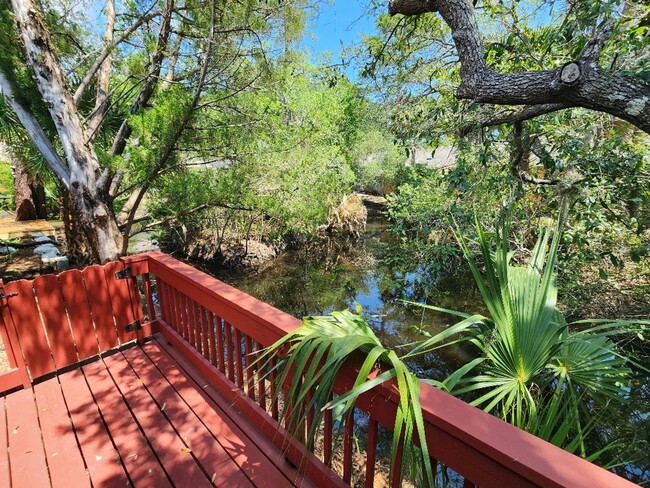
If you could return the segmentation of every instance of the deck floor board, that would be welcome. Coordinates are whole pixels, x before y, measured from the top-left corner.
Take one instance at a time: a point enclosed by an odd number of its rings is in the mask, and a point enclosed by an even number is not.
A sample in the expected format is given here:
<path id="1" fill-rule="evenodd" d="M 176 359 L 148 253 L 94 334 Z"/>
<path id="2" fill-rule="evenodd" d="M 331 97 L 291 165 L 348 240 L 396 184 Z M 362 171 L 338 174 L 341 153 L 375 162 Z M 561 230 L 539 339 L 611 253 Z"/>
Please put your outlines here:
<path id="1" fill-rule="evenodd" d="M 46 486 L 50 484 L 48 469 L 41 437 L 35 404 L 32 389 L 16 392 L 8 397 L 6 402 L 8 434 L 8 446 L 11 478 L 13 486 L 19 488 L 25 487 Z"/>
<path id="2" fill-rule="evenodd" d="M 245 444 L 261 451 L 271 464 L 285 476 L 284 485 L 292 486 L 296 485 L 306 487 L 311 486 L 311 482 L 304 478 L 286 459 L 283 454 L 255 429 L 246 424 L 237 424 L 237 418 L 239 414 L 210 386 L 204 382 L 197 386 L 202 399 L 197 402 L 198 408 L 203 408 L 203 404 L 207 402 L 222 410 L 227 416 L 231 416 L 227 425 L 237 430 L 242 438 L 248 440 Z M 196 369 L 183 359 L 181 354 L 170 345 L 165 343 L 164 338 L 155 344 L 145 345 L 145 350 L 156 363 L 161 365 L 166 364 L 166 357 L 174 361 L 173 366 L 179 368 L 178 373 L 172 376 L 167 372 L 168 376 L 178 378 L 183 382 L 194 382 L 202 378 L 200 374 Z M 265 472 L 253 464 L 253 479 L 261 483 L 257 486 L 265 486 Z M 265 459 L 263 466 L 268 467 L 267 461 Z M 257 451 L 252 454 L 257 456 Z"/>
<path id="3" fill-rule="evenodd" d="M 264 443 L 260 445 L 251 441 L 244 431 L 227 415 L 233 411 L 228 405 L 218 406 L 204 392 L 205 383 L 201 385 L 196 384 L 179 365 L 176 360 L 163 351 L 158 344 L 149 343 L 144 348 L 150 358 L 159 368 L 164 369 L 165 375 L 173 385 L 176 390 L 203 420 L 223 447 L 251 480 L 255 486 L 269 486 L 269 479 L 275 479 L 275 486 L 293 486 L 287 477 L 277 477 L 278 472 L 284 473 L 269 458 L 266 453 L 270 451 L 277 451 Z M 221 412 L 218 419 L 214 413 Z"/>
<path id="4" fill-rule="evenodd" d="M 145 388 L 144 384 L 121 354 L 117 354 L 106 359 L 106 364 L 116 384 L 125 398 L 139 425 L 143 430 L 148 442 L 153 448 L 158 458 L 165 469 L 173 484 L 177 485 L 185 483 L 194 488 L 211 486 L 207 477 L 194 460 L 190 450 L 178 434 Z"/>
<path id="5" fill-rule="evenodd" d="M 120 487 L 128 486 L 130 482 L 122 465 L 117 451 L 100 415 L 99 410 L 89 390 L 81 369 L 75 369 L 59 377 L 70 417 L 73 423 L 75 431 L 93 486 Z"/>
<path id="6" fill-rule="evenodd" d="M 154 340 L 141 347 L 137 346 L 94 361 L 39 383 L 30 388 L 0 396 L 0 486 L 19 487 L 145 487 L 171 486 L 197 488 L 204 486 L 243 487 L 262 487 L 309 486 L 270 443 L 257 437 L 250 426 L 224 401 L 220 402 L 203 390 L 205 382 L 193 372 L 191 378 L 187 373 L 188 366 L 169 346 Z"/>
<path id="7" fill-rule="evenodd" d="M 147 441 L 136 420 L 133 416 L 102 361 L 96 361 L 83 367 L 84 374 L 113 440 L 120 454 L 121 461 L 134 484 L 161 487 L 172 486 L 155 453 Z"/>
<path id="8" fill-rule="evenodd" d="M 5 398 L 0 398 L 0 486 L 10 486 L 11 479 L 10 475 L 9 458 L 6 417 Z"/>
<path id="9" fill-rule="evenodd" d="M 203 423 L 211 419 L 202 418 L 185 402 L 183 398 L 170 383 L 168 376 L 162 374 L 146 355 L 141 355 L 138 350 L 125 351 L 125 356 L 140 375 L 141 379 L 157 401 L 159 408 L 164 408 L 165 415 L 169 418 L 187 444 L 193 455 L 206 472 L 210 474 L 210 479 L 214 478 L 215 484 L 225 486 L 248 487 L 253 485 Z"/>
<path id="10" fill-rule="evenodd" d="M 47 381 L 34 386 L 34 390 L 40 423 L 43 442 L 52 485 L 55 486 L 59 485 L 74 488 L 90 487 L 91 483 L 79 449 L 73 428 L 58 381 Z"/>

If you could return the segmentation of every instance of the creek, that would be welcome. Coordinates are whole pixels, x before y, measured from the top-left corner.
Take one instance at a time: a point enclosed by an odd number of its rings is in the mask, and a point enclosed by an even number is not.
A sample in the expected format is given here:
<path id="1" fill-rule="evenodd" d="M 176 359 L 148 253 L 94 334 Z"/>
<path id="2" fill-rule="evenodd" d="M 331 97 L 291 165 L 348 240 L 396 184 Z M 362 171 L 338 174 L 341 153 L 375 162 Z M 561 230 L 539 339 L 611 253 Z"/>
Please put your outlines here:
<path id="1" fill-rule="evenodd" d="M 327 238 L 307 247 L 285 252 L 256 271 L 214 268 L 198 263 L 193 264 L 223 281 L 294 316 L 324 315 L 336 310 L 349 309 L 353 311 L 360 305 L 371 326 L 386 347 L 399 349 L 400 345 L 423 339 L 420 330 L 433 334 L 456 322 L 456 317 L 410 305 L 403 301 L 426 302 L 440 307 L 471 313 L 488 313 L 470 274 L 457 273 L 452 277 L 437 277 L 429 275 L 424 265 L 400 259 L 400 247 L 387 229 L 388 223 L 381 214 L 374 212 L 369 215 L 367 230 L 359 239 Z M 637 371 L 633 377 L 629 401 L 621 406 L 617 419 L 600 419 L 603 428 L 612 432 L 619 443 L 615 449 L 629 451 L 621 456 L 633 462 L 620 465 L 616 471 L 638 482 L 650 480 L 650 455 L 647 449 L 650 423 L 649 403 L 650 383 L 646 372 Z M 442 380 L 459 367 L 473 359 L 476 352 L 465 346 L 448 346 L 408 364 L 420 377 Z M 383 441 L 389 446 L 389 436 Z"/>
<path id="2" fill-rule="evenodd" d="M 484 312 L 482 302 L 470 275 L 431 280 L 422 264 L 412 263 L 406 269 L 403 264 L 397 265 L 400 250 L 387 228 L 388 222 L 380 213 L 372 212 L 369 216 L 366 232 L 358 239 L 335 237 L 325 238 L 307 247 L 285 252 L 256 271 L 236 270 L 199 266 L 219 279 L 296 317 L 325 315 L 333 311 L 347 309 L 355 311 L 357 304 L 362 307 L 365 316 L 384 345 L 392 349 L 423 338 L 420 330 L 433 334 L 456 322 L 455 317 L 408 304 L 403 301 L 426 302 L 441 307 L 470 312 Z M 458 367 L 471 359 L 470 350 L 449 346 L 435 355 L 431 354 L 412 364 L 423 377 L 442 379 Z"/>

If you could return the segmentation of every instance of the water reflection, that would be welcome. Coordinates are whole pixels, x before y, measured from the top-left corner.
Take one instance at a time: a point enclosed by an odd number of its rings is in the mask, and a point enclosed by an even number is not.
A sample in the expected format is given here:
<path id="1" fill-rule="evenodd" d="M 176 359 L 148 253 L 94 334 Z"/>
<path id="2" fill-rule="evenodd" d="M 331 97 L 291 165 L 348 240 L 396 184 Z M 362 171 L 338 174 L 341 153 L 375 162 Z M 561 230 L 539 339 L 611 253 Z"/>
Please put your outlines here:
<path id="1" fill-rule="evenodd" d="M 361 305 L 373 328 L 386 346 L 393 348 L 423 338 L 413 325 L 433 334 L 454 322 L 454 317 L 403 304 L 402 300 L 434 303 L 438 306 L 476 312 L 481 303 L 470 277 L 433 280 L 424 266 L 417 263 L 395 265 L 403 261 L 394 258 L 400 251 L 387 231 L 385 220 L 380 216 L 371 216 L 366 233 L 360 240 L 336 239 L 325 239 L 306 248 L 286 252 L 256 272 L 247 272 L 218 269 L 207 270 L 214 276 L 294 316 L 323 315 L 336 310 L 355 309 L 356 304 Z M 445 376 L 470 358 L 470 351 L 457 347 L 444 350 L 438 355 L 430 355 L 412 365 L 421 375 L 438 378 Z"/>
<path id="2" fill-rule="evenodd" d="M 373 328 L 386 346 L 393 348 L 423 338 L 412 328 L 417 325 L 433 335 L 454 322 L 454 317 L 405 305 L 401 300 L 431 303 L 441 307 L 459 310 L 470 313 L 487 313 L 470 275 L 442 278 L 431 274 L 424 265 L 400 258 L 400 250 L 386 230 L 386 222 L 379 216 L 371 216 L 367 232 L 360 240 L 329 239 L 304 249 L 286 252 L 257 272 L 245 272 L 201 267 L 218 278 L 294 316 L 323 315 L 335 310 L 354 309 L 357 303 L 361 305 Z M 621 408 L 619 417 L 601 419 L 600 426 L 608 439 L 615 438 L 620 442 L 619 459 L 613 456 L 612 465 L 621 459 L 632 460 L 613 468 L 617 473 L 637 482 L 648 480 L 650 475 L 648 393 L 649 385 L 646 372 L 635 375 L 629 403 Z M 442 379 L 462 365 L 470 361 L 477 352 L 463 346 L 442 349 L 408 365 L 421 377 Z M 390 437 L 387 433 L 384 441 L 388 447 Z M 364 424 L 360 419 L 358 423 L 360 430 Z"/>

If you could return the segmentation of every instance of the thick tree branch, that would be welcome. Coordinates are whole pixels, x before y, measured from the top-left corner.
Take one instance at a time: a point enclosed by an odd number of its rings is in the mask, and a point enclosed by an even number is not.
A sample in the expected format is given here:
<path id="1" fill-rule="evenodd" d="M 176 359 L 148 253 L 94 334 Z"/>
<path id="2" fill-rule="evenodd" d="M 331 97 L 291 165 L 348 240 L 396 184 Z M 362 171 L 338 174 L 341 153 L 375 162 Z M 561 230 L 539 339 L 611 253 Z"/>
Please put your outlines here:
<path id="1" fill-rule="evenodd" d="M 118 242 L 122 239 L 117 226 L 97 184 L 101 170 L 98 159 L 92 144 L 87 142 L 84 128 L 56 56 L 54 47 L 42 15 L 33 0 L 12 0 L 12 6 L 20 38 L 25 48 L 27 63 L 33 71 L 37 88 L 48 110 L 62 146 L 69 171 L 69 183 L 70 199 L 73 211 L 88 239 L 97 260 L 103 263 L 118 258 Z"/>
<path id="2" fill-rule="evenodd" d="M 499 112 L 484 120 L 473 124 L 469 124 L 463 127 L 460 131 L 460 136 L 465 136 L 477 129 L 495 126 L 505 124 L 511 124 L 521 122 L 535 118 L 542 115 L 565 109 L 571 107 L 561 104 L 552 104 L 546 104 L 534 105 L 515 111 L 511 111 Z"/>
<path id="3" fill-rule="evenodd" d="M 49 166 L 66 189 L 70 189 L 70 172 L 65 163 L 56 151 L 48 137 L 32 113 L 20 104 L 15 98 L 13 88 L 11 84 L 0 67 L 0 95 L 4 95 L 10 106 L 15 113 L 28 134 L 31 140 L 41 153 Z"/>
<path id="4" fill-rule="evenodd" d="M 152 96 L 159 77 L 169 38 L 171 27 L 171 22 L 174 5 L 174 0 L 166 0 L 164 6 L 162 14 L 162 19 L 155 49 L 152 58 L 152 62 L 149 74 L 136 98 L 132 103 L 130 109 L 131 114 L 137 113 L 141 107 L 145 105 Z M 122 154 L 126 146 L 126 142 L 132 131 L 126 118 L 122 124 L 116 135 L 111 148 L 111 156 Z"/>
<path id="5" fill-rule="evenodd" d="M 389 0 L 388 7 L 389 14 L 392 15 L 401 14 L 407 16 L 417 15 L 425 13 L 438 12 L 438 0 Z"/>
<path id="6" fill-rule="evenodd" d="M 600 57 L 603 48 L 610 35 L 614 25 L 613 19 L 609 19 L 600 26 L 595 33 L 595 34 L 586 44 L 579 58 L 586 61 L 589 60 L 598 61 Z"/>
<path id="7" fill-rule="evenodd" d="M 389 10 L 391 14 L 415 15 L 430 12 L 438 12 L 449 26 L 459 56 L 461 83 L 457 90 L 456 96 L 461 99 L 469 99 L 482 103 L 491 103 L 501 105 L 536 105 L 557 103 L 569 106 L 578 106 L 607 113 L 627 121 L 650 134 L 650 86 L 639 80 L 607 73 L 597 65 L 597 58 L 611 28 L 610 23 L 605 23 L 586 47 L 582 57 L 557 69 L 507 74 L 496 72 L 485 64 L 482 39 L 477 23 L 473 5 L 467 0 L 389 0 Z"/>
<path id="8" fill-rule="evenodd" d="M 108 94 L 111 68 L 112 64 L 112 55 L 108 54 L 99 68 L 96 97 L 94 109 L 88 119 L 88 127 L 89 141 L 93 141 L 108 109 Z M 113 43 L 115 16 L 115 4 L 114 0 L 106 0 L 104 45 L 107 47 Z M 77 99 L 74 103 L 78 103 Z"/>
<path id="9" fill-rule="evenodd" d="M 156 177 L 165 167 L 173 154 L 176 144 L 189 124 L 193 113 L 199 102 L 205 83 L 213 49 L 215 30 L 215 17 L 216 13 L 215 0 L 211 0 L 211 17 L 210 26 L 205 53 L 201 65 L 201 70 L 195 92 L 193 98 L 173 136 L 160 159 L 150 173 L 149 177 L 140 188 L 135 191 L 136 196 L 132 207 L 128 213 L 128 217 L 124 229 L 124 236 L 122 248 L 122 253 L 126 254 L 128 246 L 128 242 L 136 212 L 146 192 Z M 124 208 L 121 213 L 124 213 Z"/>

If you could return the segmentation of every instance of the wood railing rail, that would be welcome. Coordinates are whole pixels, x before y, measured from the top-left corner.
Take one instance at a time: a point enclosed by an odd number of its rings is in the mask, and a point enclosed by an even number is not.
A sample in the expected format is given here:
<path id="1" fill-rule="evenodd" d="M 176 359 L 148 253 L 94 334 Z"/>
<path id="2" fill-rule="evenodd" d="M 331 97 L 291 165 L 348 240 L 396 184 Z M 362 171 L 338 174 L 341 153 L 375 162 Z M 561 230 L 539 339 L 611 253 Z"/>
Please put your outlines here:
<path id="1" fill-rule="evenodd" d="M 381 428 L 392 430 L 399 399 L 395 382 L 388 382 L 361 396 L 355 406 L 355 415 L 348 416 L 342 427 L 343 437 L 335 436 L 335 422 L 330 412 L 304 412 L 308 423 L 324 420 L 313 452 L 307 452 L 302 440 L 292 437 L 277 421 L 282 404 L 273 401 L 273 384 L 265 380 L 254 361 L 261 350 L 301 325 L 301 321 L 162 253 L 149 253 L 125 258 L 119 262 L 40 277 L 32 281 L 21 280 L 0 286 L 0 331 L 9 356 L 11 371 L 0 375 L 0 392 L 29 384 L 40 377 L 159 331 L 235 409 L 242 413 L 255 428 L 282 449 L 286 457 L 318 486 L 348 486 L 353 476 L 368 487 L 374 486 Z M 633 485 L 617 476 L 526 433 L 423 382 L 420 395 L 428 447 L 432 458 L 458 473 L 457 481 L 465 486 L 496 487 L 544 486 L 555 487 L 620 487 Z M 354 452 L 354 422 L 363 423 L 367 437 L 365 444 L 365 473 L 353 472 L 360 459 Z M 353 360 L 336 381 L 335 393 L 343 392 L 352 385 L 356 374 Z M 399 478 L 395 476 L 390 485 L 397 486 Z M 280 394 L 280 401 L 291 402 Z"/>

